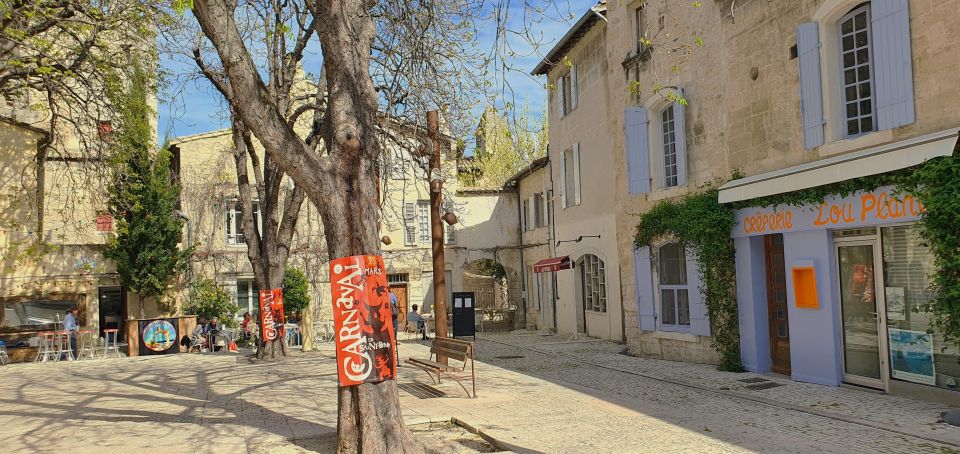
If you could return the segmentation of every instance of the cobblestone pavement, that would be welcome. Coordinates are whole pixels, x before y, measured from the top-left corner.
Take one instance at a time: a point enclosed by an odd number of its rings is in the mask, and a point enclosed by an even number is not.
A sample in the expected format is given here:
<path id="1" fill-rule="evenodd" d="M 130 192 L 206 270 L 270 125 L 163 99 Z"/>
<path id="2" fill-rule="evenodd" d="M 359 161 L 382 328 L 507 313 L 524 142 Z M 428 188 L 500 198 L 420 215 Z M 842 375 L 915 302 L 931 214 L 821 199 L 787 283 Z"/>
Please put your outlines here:
<path id="1" fill-rule="evenodd" d="M 939 406 L 846 389 L 829 388 L 770 379 L 785 385 L 762 391 L 747 390 L 739 380 L 754 374 L 720 374 L 711 367 L 634 358 L 619 354 L 621 345 L 598 341 L 568 343 L 557 337 L 487 334 L 478 339 L 478 399 L 468 399 L 457 385 L 446 380 L 435 386 L 445 397 L 422 399 L 402 390 L 400 396 L 407 424 L 458 420 L 501 442 L 501 446 L 518 452 L 577 453 L 608 452 L 868 452 L 952 453 L 960 447 L 960 430 L 937 422 Z M 262 447 L 318 438 L 336 431 L 336 379 L 332 345 L 323 343 L 319 352 L 293 352 L 290 357 L 263 364 L 238 355 L 187 355 L 0 367 L 0 452 L 230 452 L 267 452 Z M 400 368 L 399 384 L 432 383 L 423 372 L 407 365 Z M 429 345 L 402 341 L 400 357 L 427 357 Z"/>

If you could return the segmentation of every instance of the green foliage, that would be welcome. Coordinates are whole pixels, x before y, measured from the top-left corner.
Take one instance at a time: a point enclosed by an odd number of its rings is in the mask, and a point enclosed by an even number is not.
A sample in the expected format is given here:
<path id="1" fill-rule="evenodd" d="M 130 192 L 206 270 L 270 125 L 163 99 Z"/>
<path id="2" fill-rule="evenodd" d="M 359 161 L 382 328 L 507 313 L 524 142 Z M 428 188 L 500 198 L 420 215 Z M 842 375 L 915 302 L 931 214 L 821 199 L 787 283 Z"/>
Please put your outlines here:
<path id="1" fill-rule="evenodd" d="M 287 266 L 282 284 L 285 315 L 289 318 L 289 314 L 299 314 L 306 310 L 311 300 L 309 282 L 306 276 L 301 270 Z"/>
<path id="2" fill-rule="evenodd" d="M 478 270 L 482 275 L 491 276 L 499 280 L 505 279 L 507 275 L 505 268 L 501 263 L 491 259 L 481 259 L 477 261 Z"/>
<path id="3" fill-rule="evenodd" d="M 920 234 L 930 249 L 938 272 L 932 278 L 932 287 L 934 294 L 931 310 L 933 326 L 944 336 L 945 341 L 960 346 L 960 226 L 960 162 L 960 158 L 949 156 L 931 160 L 918 167 L 909 175 L 902 180 L 898 189 L 917 198 L 926 208 L 919 224 Z"/>
<path id="4" fill-rule="evenodd" d="M 641 215 L 636 227 L 635 246 L 651 246 L 658 238 L 671 237 L 685 247 L 693 250 L 697 257 L 698 269 L 703 281 L 702 293 L 704 297 L 712 329 L 712 345 L 720 356 L 719 369 L 726 371 L 742 371 L 739 340 L 739 330 L 734 249 L 730 234 L 735 222 L 732 209 L 718 203 L 718 191 L 711 187 L 704 187 L 698 192 L 690 194 L 678 200 L 663 200 Z"/>
<path id="5" fill-rule="evenodd" d="M 188 303 L 183 310 L 187 313 L 207 318 L 217 317 L 221 323 L 229 327 L 237 327 L 235 316 L 240 310 L 232 295 L 211 279 L 203 278 L 194 283 L 191 289 Z"/>
<path id="6" fill-rule="evenodd" d="M 109 241 L 105 256 L 116 263 L 121 282 L 141 297 L 141 316 L 143 311 L 142 298 L 161 296 L 178 273 L 186 268 L 191 250 L 179 250 L 184 222 L 175 212 L 180 189 L 173 181 L 169 170 L 170 154 L 166 148 L 152 154 L 152 130 L 148 119 L 152 113 L 146 101 L 149 80 L 142 71 L 136 70 L 132 76 L 128 88 L 124 89 L 124 83 L 118 80 L 108 81 L 112 86 L 113 105 L 117 106 L 120 123 L 111 136 L 111 162 L 114 174 L 110 192 L 110 212 L 116 220 L 116 236 Z"/>
<path id="7" fill-rule="evenodd" d="M 516 114 L 514 121 L 508 121 L 498 115 L 497 110 L 487 108 L 477 132 L 477 147 L 474 154 L 478 175 L 462 175 L 461 183 L 468 186 L 493 187 L 499 188 L 511 177 L 535 160 L 546 155 L 547 143 L 547 135 L 546 112 L 542 115 L 540 123 L 532 115 L 528 105 L 524 104 Z"/>

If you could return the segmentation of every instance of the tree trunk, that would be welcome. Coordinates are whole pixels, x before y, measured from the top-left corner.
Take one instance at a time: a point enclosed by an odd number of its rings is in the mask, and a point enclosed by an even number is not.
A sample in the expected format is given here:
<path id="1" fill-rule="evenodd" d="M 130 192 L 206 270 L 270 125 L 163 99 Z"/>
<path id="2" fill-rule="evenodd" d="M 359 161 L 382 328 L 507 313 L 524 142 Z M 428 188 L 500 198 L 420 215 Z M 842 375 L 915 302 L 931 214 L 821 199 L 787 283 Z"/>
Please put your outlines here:
<path id="1" fill-rule="evenodd" d="M 246 125 L 262 143 L 268 155 L 305 190 L 320 214 L 330 259 L 363 254 L 380 255 L 378 224 L 380 213 L 378 192 L 380 147 L 377 137 L 377 99 L 369 71 L 371 47 L 376 32 L 370 10 L 375 5 L 367 0 L 316 0 L 309 2 L 321 43 L 328 94 L 321 134 L 328 155 L 321 156 L 313 152 L 286 122 L 274 104 L 241 37 L 230 6 L 223 0 L 195 0 L 193 11 L 206 35 L 216 48 L 234 96 L 230 104 L 240 115 Z M 423 448 L 405 427 L 395 379 L 378 383 L 338 388 L 338 453 L 421 453 Z"/>
<path id="2" fill-rule="evenodd" d="M 315 334 L 313 328 L 313 322 L 314 320 L 313 313 L 315 305 L 312 298 L 306 309 L 301 312 L 300 327 L 302 338 L 302 347 L 301 351 L 310 351 L 314 350 L 314 338 Z"/>

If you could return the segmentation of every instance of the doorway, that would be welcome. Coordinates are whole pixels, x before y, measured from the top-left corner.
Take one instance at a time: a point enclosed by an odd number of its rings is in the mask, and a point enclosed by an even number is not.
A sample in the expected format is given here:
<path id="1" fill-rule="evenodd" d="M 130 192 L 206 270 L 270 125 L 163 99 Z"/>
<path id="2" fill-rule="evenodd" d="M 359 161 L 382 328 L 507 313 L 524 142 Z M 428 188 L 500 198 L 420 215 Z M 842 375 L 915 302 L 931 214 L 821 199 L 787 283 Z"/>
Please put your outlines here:
<path id="1" fill-rule="evenodd" d="M 884 294 L 876 290 L 883 288 L 878 242 L 875 234 L 868 237 L 845 238 L 836 240 L 836 246 L 840 291 L 840 303 L 843 345 L 842 350 L 844 381 L 853 384 L 879 389 L 885 389 L 889 374 L 885 359 L 886 339 L 881 333 L 886 333 L 885 307 Z"/>
<path id="2" fill-rule="evenodd" d="M 771 361 L 773 372 L 785 375 L 791 375 L 790 343 L 789 332 L 786 276 L 784 258 L 784 245 L 782 233 L 764 236 L 767 301 L 768 307 L 768 319 Z"/>
<path id="3" fill-rule="evenodd" d="M 123 342 L 125 335 L 125 331 L 122 325 L 123 321 L 126 317 L 126 303 L 125 292 L 122 287 L 117 286 L 115 287 L 99 287 L 98 295 L 99 307 L 99 335 L 103 338 L 105 329 L 118 329 L 118 340 Z"/>

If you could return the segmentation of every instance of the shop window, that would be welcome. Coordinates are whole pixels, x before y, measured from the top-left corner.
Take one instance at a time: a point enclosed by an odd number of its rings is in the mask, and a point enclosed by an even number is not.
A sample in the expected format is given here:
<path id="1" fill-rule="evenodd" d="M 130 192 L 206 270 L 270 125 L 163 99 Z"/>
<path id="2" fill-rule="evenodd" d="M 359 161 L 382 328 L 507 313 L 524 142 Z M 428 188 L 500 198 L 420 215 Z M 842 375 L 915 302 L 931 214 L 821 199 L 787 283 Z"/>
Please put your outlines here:
<path id="1" fill-rule="evenodd" d="M 582 297 L 585 310 L 595 312 L 606 312 L 605 266 L 603 260 L 593 254 L 588 254 L 583 256 L 579 263 Z"/>
<path id="2" fill-rule="evenodd" d="M 689 296 L 690 290 L 688 284 L 686 258 L 684 248 L 678 243 L 668 243 L 658 249 L 658 286 L 660 302 L 660 324 L 662 328 L 677 328 L 690 326 L 690 311 Z"/>
<path id="3" fill-rule="evenodd" d="M 960 384 L 960 351 L 940 333 L 933 328 L 931 305 L 934 294 L 929 277 L 937 272 L 932 253 L 924 244 L 915 225 L 881 227 L 884 293 L 886 306 L 887 332 L 890 357 L 891 379 L 935 386 L 955 390 Z"/>
<path id="4" fill-rule="evenodd" d="M 45 300 L 40 299 L 31 301 L 15 302 L 11 301 L 2 303 L 3 312 L 0 318 L 0 327 L 15 327 L 20 328 L 48 326 L 52 327 L 64 320 L 67 310 L 77 305 L 76 301 L 70 300 Z"/>

